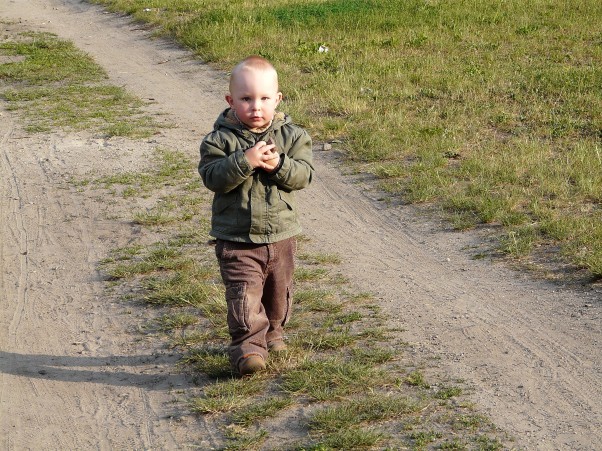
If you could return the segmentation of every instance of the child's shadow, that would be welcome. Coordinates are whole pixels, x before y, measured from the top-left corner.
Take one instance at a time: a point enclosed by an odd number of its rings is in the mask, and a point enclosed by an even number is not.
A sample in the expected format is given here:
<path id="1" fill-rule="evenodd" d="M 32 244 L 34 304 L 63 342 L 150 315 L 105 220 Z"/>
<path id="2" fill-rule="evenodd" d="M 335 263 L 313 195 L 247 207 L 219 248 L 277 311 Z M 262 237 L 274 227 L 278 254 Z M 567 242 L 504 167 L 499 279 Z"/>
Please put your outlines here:
<path id="1" fill-rule="evenodd" d="M 71 382 L 87 382 L 118 386 L 129 386 L 144 387 L 151 390 L 161 390 L 177 386 L 191 385 L 184 374 L 178 370 L 177 365 L 180 355 L 145 355 L 123 356 L 93 357 L 81 356 L 58 356 L 34 354 L 23 354 L 0 351 L 0 373 L 32 378 Z"/>

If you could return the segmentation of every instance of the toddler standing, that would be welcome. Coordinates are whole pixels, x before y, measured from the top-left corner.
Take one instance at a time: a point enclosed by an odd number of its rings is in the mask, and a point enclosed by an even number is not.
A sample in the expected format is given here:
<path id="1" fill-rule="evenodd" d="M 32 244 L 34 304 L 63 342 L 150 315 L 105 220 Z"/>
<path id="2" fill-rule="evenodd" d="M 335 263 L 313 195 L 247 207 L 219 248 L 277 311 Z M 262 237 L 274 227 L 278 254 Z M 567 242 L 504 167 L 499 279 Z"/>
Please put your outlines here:
<path id="1" fill-rule="evenodd" d="M 268 353 L 286 350 L 282 328 L 290 318 L 292 303 L 292 284 L 296 246 L 295 236 L 301 232 L 294 192 L 309 186 L 313 175 L 311 139 L 305 130 L 293 124 L 289 116 L 275 110 L 283 97 L 279 90 L 277 72 L 270 62 L 260 56 L 251 56 L 236 65 L 231 74 L 227 100 L 229 107 L 216 120 L 213 131 L 203 139 L 200 149 L 199 172 L 206 187 L 214 193 L 212 208 L 211 236 L 216 238 L 216 253 L 225 290 L 228 309 L 227 319 L 231 341 L 229 351 L 232 368 L 241 375 L 251 374 L 264 369 Z"/>

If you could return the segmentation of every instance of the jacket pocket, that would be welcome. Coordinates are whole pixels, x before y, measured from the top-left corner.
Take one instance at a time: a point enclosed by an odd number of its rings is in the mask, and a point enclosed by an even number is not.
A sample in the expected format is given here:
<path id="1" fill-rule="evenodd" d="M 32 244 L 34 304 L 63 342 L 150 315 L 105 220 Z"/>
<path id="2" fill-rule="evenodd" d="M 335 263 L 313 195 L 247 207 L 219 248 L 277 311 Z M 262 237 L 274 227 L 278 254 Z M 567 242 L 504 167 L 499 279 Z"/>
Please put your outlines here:
<path id="1" fill-rule="evenodd" d="M 223 213 L 226 210 L 233 205 L 237 204 L 239 201 L 239 194 L 236 192 L 230 192 L 232 193 L 220 194 L 215 196 L 212 206 L 212 212 L 214 215 Z"/>
<path id="2" fill-rule="evenodd" d="M 280 189 L 278 189 L 279 196 L 280 198 L 286 205 L 289 210 L 294 210 L 296 202 L 295 201 L 295 197 L 293 193 L 291 192 L 287 192 Z"/>

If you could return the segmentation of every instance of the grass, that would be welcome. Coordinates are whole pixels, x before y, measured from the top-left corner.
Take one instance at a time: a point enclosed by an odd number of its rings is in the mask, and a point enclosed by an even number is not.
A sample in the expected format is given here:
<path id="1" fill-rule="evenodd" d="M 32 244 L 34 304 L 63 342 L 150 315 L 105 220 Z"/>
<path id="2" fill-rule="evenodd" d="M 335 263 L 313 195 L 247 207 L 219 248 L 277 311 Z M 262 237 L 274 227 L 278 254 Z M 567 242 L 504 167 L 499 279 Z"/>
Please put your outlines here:
<path id="1" fill-rule="evenodd" d="M 107 76 L 103 69 L 70 42 L 62 40 L 52 33 L 22 32 L 13 35 L 0 43 L 0 55 L 16 57 L 13 61 L 0 65 L 0 97 L 6 101 L 8 111 L 18 111 L 26 121 L 25 130 L 31 133 L 47 132 L 56 127 L 72 130 L 96 129 L 107 136 L 148 137 L 158 129 L 159 123 L 151 116 L 142 112 L 143 102 L 120 87 L 106 84 Z"/>
<path id="2" fill-rule="evenodd" d="M 220 382 L 216 382 L 206 387 L 202 397 L 197 397 L 191 401 L 191 409 L 195 412 L 203 414 L 211 414 L 231 412 L 247 408 L 253 399 L 253 396 L 265 391 L 265 382 L 258 378 L 250 378 L 248 379 L 231 379 Z"/>
<path id="3" fill-rule="evenodd" d="M 235 424 L 246 427 L 251 426 L 257 422 L 277 416 L 282 411 L 288 408 L 294 404 L 293 398 L 281 397 L 273 397 L 265 399 L 256 404 L 251 405 L 236 412 L 232 417 L 232 422 Z"/>
<path id="4" fill-rule="evenodd" d="M 499 2 L 368 0 L 275 0 L 268 3 L 191 0 L 176 3 L 165 0 L 96 0 L 112 9 L 127 12 L 140 20 L 156 25 L 158 33 L 173 36 L 205 60 L 226 71 L 247 54 L 261 54 L 272 60 L 279 70 L 286 110 L 318 139 L 333 141 L 358 171 L 373 173 L 392 199 L 439 205 L 456 229 L 465 230 L 480 224 L 502 225 L 500 251 L 518 258 L 528 256 L 541 246 L 559 247 L 561 257 L 595 277 L 602 277 L 602 67 L 602 39 L 599 29 L 602 6 L 597 0 L 574 2 L 538 0 L 526 3 L 518 0 Z M 516 243 L 508 247 L 508 234 Z"/>
<path id="5" fill-rule="evenodd" d="M 334 433 L 340 431 L 383 420 L 389 420 L 403 417 L 408 414 L 417 412 L 423 407 L 415 401 L 398 395 L 394 396 L 387 396 L 369 395 L 344 401 L 334 406 L 327 407 L 320 409 L 312 415 L 309 425 L 311 431 L 328 432 Z"/>

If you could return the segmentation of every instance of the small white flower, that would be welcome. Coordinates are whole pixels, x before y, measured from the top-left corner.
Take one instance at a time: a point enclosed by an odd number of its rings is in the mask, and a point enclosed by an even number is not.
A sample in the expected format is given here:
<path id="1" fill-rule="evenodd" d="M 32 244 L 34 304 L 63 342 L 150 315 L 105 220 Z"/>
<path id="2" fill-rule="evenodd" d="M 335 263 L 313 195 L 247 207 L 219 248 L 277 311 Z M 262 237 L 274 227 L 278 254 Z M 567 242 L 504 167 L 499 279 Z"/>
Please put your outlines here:
<path id="1" fill-rule="evenodd" d="M 318 51 L 320 53 L 325 53 L 329 51 L 329 48 L 324 45 L 320 45 Z"/>

